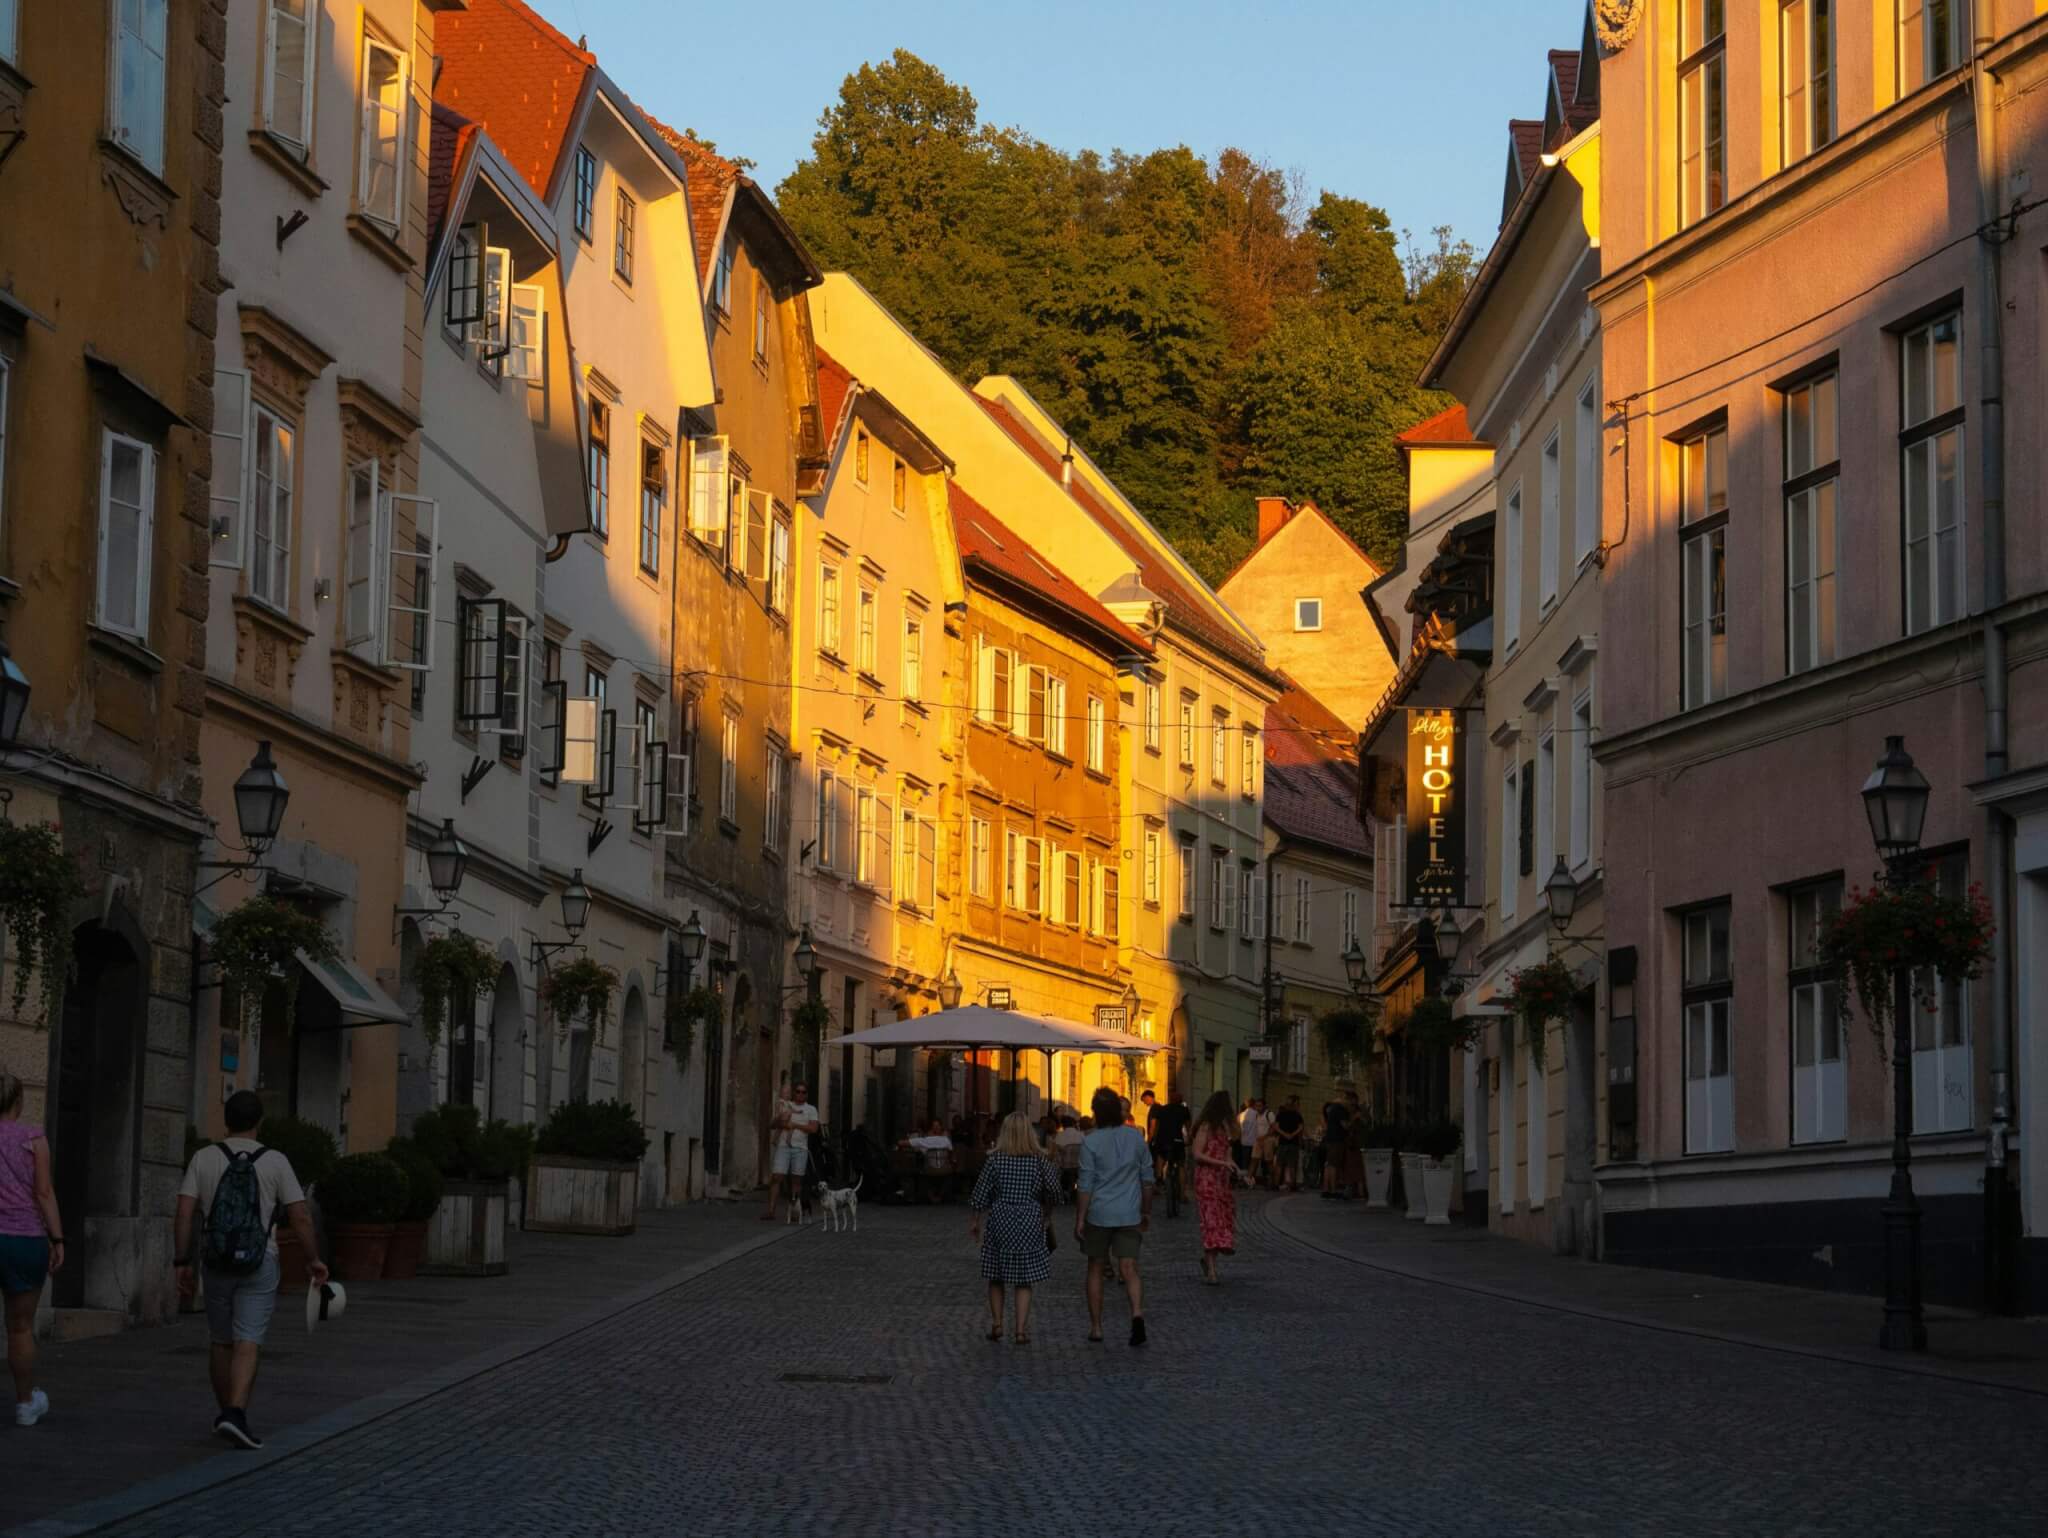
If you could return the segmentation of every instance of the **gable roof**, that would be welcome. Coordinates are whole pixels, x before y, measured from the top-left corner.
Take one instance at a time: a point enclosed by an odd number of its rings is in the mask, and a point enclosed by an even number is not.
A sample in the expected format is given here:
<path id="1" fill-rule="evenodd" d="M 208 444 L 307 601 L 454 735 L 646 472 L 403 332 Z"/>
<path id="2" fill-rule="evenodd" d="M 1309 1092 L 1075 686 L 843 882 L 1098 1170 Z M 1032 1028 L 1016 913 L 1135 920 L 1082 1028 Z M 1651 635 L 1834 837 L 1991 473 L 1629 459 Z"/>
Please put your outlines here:
<path id="1" fill-rule="evenodd" d="M 1396 435 L 1395 444 L 1403 452 L 1419 448 L 1481 448 L 1490 446 L 1474 437 L 1470 427 L 1465 406 L 1461 403 L 1455 404 Z"/>
<path id="2" fill-rule="evenodd" d="M 831 445 L 837 442 L 843 417 L 854 390 L 854 380 L 847 369 L 821 347 L 816 349 L 819 404 L 825 444 Z"/>
<path id="3" fill-rule="evenodd" d="M 1263 818 L 1284 836 L 1369 860 L 1372 848 L 1357 817 L 1358 776 L 1355 734 L 1329 707 L 1283 674 L 1285 690 L 1266 710 L 1264 741 L 1266 772 L 1263 802 Z"/>
<path id="4" fill-rule="evenodd" d="M 439 235 L 446 220 L 455 182 L 464 158 L 478 131 L 477 124 L 437 100 L 431 107 L 427 193 L 428 226 L 430 247 L 438 243 Z"/>
<path id="5" fill-rule="evenodd" d="M 573 43 L 520 0 L 470 0 L 467 9 L 446 11 L 437 20 L 435 44 L 440 68 L 433 87 L 433 97 L 479 125 L 536 192 L 546 199 L 596 60 L 594 55 Z"/>
<path id="6" fill-rule="evenodd" d="M 1101 501 L 1081 476 L 1075 475 L 1065 490 L 1132 560 L 1144 588 L 1167 605 L 1167 623 L 1263 678 L 1275 678 L 1258 651 L 1207 618 L 1203 599 L 1117 514 Z M 972 398 L 1054 480 L 1060 479 L 1060 462 L 1003 403 L 990 400 L 976 392 Z"/>
<path id="7" fill-rule="evenodd" d="M 640 108 L 648 123 L 679 157 L 685 168 L 693 243 L 702 278 L 709 280 L 727 215 L 727 202 L 735 186 L 745 179 L 739 166 Z"/>
<path id="8" fill-rule="evenodd" d="M 1234 566 L 1218 585 L 1219 593 L 1304 513 L 1313 514 L 1366 566 L 1371 574 L 1370 580 L 1376 580 L 1385 573 L 1381 565 L 1371 557 L 1339 526 L 1310 499 L 1289 505 L 1281 523 L 1257 542 L 1251 551 Z"/>
<path id="9" fill-rule="evenodd" d="M 948 495 L 961 563 L 1006 598 L 1019 597 L 1050 605 L 1083 622 L 1091 634 L 1086 637 L 1104 656 L 1152 655 L 1153 645 L 1114 617 L 1103 605 L 1050 563 L 954 481 L 948 481 Z"/>

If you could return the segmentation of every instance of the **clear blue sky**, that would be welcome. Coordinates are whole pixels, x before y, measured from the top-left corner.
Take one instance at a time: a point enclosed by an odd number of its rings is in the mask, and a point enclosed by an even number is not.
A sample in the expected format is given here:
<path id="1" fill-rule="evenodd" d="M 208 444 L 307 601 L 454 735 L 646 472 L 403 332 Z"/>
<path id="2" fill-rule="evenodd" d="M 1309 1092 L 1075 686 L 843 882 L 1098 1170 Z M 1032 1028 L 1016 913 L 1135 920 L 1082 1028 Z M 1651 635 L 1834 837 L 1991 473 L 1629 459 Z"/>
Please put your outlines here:
<path id="1" fill-rule="evenodd" d="M 1278 0 L 1250 5 L 1209 0 L 1043 0 L 1035 5 L 969 0 L 755 0 L 737 6 L 679 0 L 530 0 L 565 34 L 586 34 L 609 74 L 653 113 L 757 162 L 757 176 L 771 189 L 808 150 L 819 117 L 851 70 L 906 46 L 976 95 L 984 121 L 1016 126 L 1060 148 L 1143 151 L 1182 142 L 1206 157 L 1231 144 L 1304 176 L 1311 196 L 1321 187 L 1376 202 L 1416 235 L 1445 222 L 1484 252 L 1497 228 L 1509 117 L 1540 117 L 1546 49 L 1578 45 L 1584 0 Z"/>

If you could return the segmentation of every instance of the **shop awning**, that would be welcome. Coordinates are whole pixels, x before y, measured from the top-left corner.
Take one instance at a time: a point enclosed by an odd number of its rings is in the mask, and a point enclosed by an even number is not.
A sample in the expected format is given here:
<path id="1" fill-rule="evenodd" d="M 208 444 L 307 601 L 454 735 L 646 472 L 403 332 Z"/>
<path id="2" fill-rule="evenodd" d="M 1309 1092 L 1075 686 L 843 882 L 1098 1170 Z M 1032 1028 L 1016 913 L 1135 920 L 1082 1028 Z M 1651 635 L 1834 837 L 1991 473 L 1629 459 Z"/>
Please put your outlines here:
<path id="1" fill-rule="evenodd" d="M 352 958 L 338 956 L 331 960 L 317 960 L 302 950 L 297 953 L 297 959 L 311 978 L 333 998 L 340 1008 L 342 1029 L 381 1024 L 406 1024 L 410 1017 Z"/>
<path id="2" fill-rule="evenodd" d="M 829 1038 L 832 1046 L 858 1045 L 878 1049 L 901 1047 L 960 1050 L 1017 1050 L 1148 1055 L 1164 1049 L 1141 1038 L 1047 1017 L 978 1005 L 967 1005 Z"/>

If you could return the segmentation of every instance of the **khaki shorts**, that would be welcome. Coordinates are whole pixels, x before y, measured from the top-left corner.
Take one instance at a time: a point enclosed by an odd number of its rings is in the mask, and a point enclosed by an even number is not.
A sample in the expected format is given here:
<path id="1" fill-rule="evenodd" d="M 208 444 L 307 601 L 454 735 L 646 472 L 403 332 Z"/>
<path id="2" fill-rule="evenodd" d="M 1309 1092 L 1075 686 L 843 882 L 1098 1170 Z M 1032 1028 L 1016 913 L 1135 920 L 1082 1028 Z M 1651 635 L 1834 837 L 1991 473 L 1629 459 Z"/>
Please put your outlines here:
<path id="1" fill-rule="evenodd" d="M 1138 1260 L 1142 1239 L 1141 1230 L 1136 1226 L 1100 1227 L 1092 1223 L 1084 1225 L 1083 1246 L 1086 1257 L 1093 1262 L 1104 1261 L 1113 1257 L 1117 1260 Z"/>

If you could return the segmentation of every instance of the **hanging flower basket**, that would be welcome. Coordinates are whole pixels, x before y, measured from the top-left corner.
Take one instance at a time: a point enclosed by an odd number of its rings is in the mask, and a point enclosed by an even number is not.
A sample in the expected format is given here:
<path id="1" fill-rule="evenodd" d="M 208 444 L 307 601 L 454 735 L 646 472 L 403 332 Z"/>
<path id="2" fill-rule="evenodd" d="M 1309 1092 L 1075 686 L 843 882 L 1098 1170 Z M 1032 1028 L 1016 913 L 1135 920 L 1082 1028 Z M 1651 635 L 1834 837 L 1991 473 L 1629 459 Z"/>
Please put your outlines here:
<path id="1" fill-rule="evenodd" d="M 484 942 L 459 930 L 431 939 L 422 947 L 416 976 L 420 992 L 419 1023 L 430 1047 L 440 1043 L 450 1001 L 466 999 L 473 1004 L 496 979 L 501 964 L 493 950 Z"/>
<path id="2" fill-rule="evenodd" d="M 47 823 L 20 825 L 0 822 L 0 924 L 16 950 L 16 968 L 12 982 L 13 1013 L 18 1017 L 24 1013 L 32 976 L 39 976 L 42 1023 L 48 1026 L 62 982 L 68 978 L 71 966 L 71 912 L 84 890 L 75 865 L 64 852 L 57 828 Z"/>
<path id="3" fill-rule="evenodd" d="M 602 1041 L 611 998 L 620 985 L 619 975 L 614 969 L 589 957 L 580 957 L 544 974 L 539 991 L 541 1000 L 555 1017 L 562 1033 L 566 1035 L 571 1021 L 581 1015 L 590 1022 L 595 1041 Z"/>
<path id="4" fill-rule="evenodd" d="M 1324 1014 L 1317 1020 L 1317 1029 L 1328 1061 L 1334 1064 L 1347 1060 L 1363 1060 L 1377 1051 L 1380 1039 L 1375 1030 L 1380 1011 L 1361 1007 L 1340 1007 Z"/>
<path id="5" fill-rule="evenodd" d="M 219 966 L 223 985 L 232 985 L 238 994 L 241 1027 L 260 1019 L 263 1002 L 272 982 L 283 982 L 300 951 L 316 962 L 333 961 L 338 954 L 336 944 L 316 917 L 266 894 L 258 894 L 221 916 L 208 937 L 209 958 Z M 296 989 L 287 984 L 280 989 L 281 1006 L 280 1023 L 289 1030 L 295 1019 Z"/>
<path id="6" fill-rule="evenodd" d="M 686 1061 L 692 1050 L 699 1027 L 715 1027 L 722 1019 L 722 999 L 714 989 L 700 986 L 670 997 L 664 1013 L 664 1047 Z"/>
<path id="7" fill-rule="evenodd" d="M 1507 1002 L 1511 1011 L 1523 1022 L 1526 1044 L 1534 1063 L 1540 1068 L 1546 1066 L 1548 1025 L 1550 1021 L 1568 1019 L 1573 1000 L 1582 990 L 1571 970 L 1560 958 L 1553 956 L 1529 967 L 1509 973 Z"/>
<path id="8" fill-rule="evenodd" d="M 1421 998 L 1411 1009 L 1402 1024 L 1402 1035 L 1417 1047 L 1426 1051 L 1444 1050 L 1455 1051 L 1466 1050 L 1476 1039 L 1479 1022 L 1469 1017 L 1460 1019 L 1454 1015 L 1452 1003 L 1444 997 L 1432 995 Z"/>
<path id="9" fill-rule="evenodd" d="M 1930 1012 L 1939 1006 L 1929 975 L 1954 982 L 1981 975 L 1995 933 L 1983 888 L 1973 883 L 1963 895 L 1944 893 L 1932 879 L 1903 886 L 1851 889 L 1841 909 L 1822 923 L 1816 943 L 1820 963 L 1847 977 L 1873 1029 L 1882 1040 L 1894 1014 L 1894 974 L 1900 967 L 1911 970 L 1914 997 Z M 1842 1012 L 1848 1012 L 1848 990 L 1843 991 Z"/>

